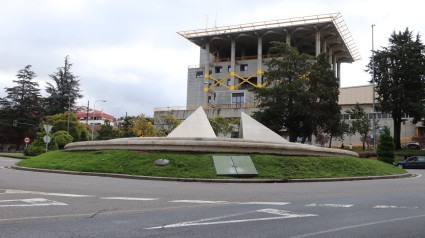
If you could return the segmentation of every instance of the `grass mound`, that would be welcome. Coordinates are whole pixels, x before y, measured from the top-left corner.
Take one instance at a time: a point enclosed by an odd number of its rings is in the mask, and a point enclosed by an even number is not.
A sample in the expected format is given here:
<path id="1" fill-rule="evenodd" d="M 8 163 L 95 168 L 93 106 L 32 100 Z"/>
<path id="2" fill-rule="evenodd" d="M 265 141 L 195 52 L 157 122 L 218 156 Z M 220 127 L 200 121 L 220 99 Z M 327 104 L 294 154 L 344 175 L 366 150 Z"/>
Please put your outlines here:
<path id="1" fill-rule="evenodd" d="M 189 178 L 229 178 L 216 175 L 212 155 L 219 155 L 216 153 L 202 153 L 154 152 L 143 152 L 119 150 L 103 150 L 101 151 L 75 152 L 65 152 L 57 151 L 51 152 L 18 162 L 17 165 L 26 167 L 89 172 L 96 172 L 154 176 Z M 400 174 L 404 173 L 407 171 L 379 161 L 367 159 L 362 159 L 351 157 L 312 157 L 268 155 L 252 154 L 251 158 L 259 174 L 256 178 L 290 179 L 297 178 L 317 178 L 340 177 L 366 176 Z M 162 158 L 170 160 L 170 164 L 166 166 L 155 166 L 154 161 Z M 232 155 L 230 154 L 220 154 L 223 155 Z"/>

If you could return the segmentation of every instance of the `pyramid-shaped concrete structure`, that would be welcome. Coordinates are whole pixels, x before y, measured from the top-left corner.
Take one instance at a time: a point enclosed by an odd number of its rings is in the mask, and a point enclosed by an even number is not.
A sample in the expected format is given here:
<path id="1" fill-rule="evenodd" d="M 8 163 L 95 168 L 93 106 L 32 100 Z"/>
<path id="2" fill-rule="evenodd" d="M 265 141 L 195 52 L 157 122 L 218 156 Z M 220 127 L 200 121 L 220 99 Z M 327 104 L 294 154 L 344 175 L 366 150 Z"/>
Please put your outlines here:
<path id="1" fill-rule="evenodd" d="M 196 110 L 185 120 L 166 137 L 178 138 L 176 137 L 185 138 L 191 137 L 194 138 L 217 138 L 202 107 L 200 107 Z"/>
<path id="2" fill-rule="evenodd" d="M 241 138 L 248 140 L 253 140 L 269 142 L 282 143 L 289 143 L 288 141 L 276 133 L 260 123 L 248 115 L 243 112 L 241 112 Z"/>

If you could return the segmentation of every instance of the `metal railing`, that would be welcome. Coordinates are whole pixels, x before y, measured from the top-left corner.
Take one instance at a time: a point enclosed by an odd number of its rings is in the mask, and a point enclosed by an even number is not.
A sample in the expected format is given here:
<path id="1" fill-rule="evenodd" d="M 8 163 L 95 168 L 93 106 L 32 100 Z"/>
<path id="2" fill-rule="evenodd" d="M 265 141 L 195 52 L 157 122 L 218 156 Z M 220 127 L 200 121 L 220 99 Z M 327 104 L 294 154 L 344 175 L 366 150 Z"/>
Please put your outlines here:
<path id="1" fill-rule="evenodd" d="M 202 106 L 205 110 L 212 109 L 232 109 L 243 108 L 247 109 L 252 108 L 256 108 L 258 105 L 258 103 L 235 103 L 233 104 L 214 104 L 202 105 Z M 178 111 L 195 110 L 201 106 L 172 106 L 170 107 L 156 107 L 154 108 L 154 112 L 167 111 Z"/>

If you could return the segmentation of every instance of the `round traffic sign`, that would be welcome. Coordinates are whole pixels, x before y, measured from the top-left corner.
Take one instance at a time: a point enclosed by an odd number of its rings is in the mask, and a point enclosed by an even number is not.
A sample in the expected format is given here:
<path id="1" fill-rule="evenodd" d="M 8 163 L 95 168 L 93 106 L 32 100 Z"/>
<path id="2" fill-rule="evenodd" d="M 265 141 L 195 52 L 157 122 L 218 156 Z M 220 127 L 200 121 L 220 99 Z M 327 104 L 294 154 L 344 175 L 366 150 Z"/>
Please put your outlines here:
<path id="1" fill-rule="evenodd" d="M 43 138 L 43 139 L 45 143 L 49 143 L 51 141 L 51 137 L 47 135 L 46 134 Z"/>
<path id="2" fill-rule="evenodd" d="M 29 137 L 25 137 L 24 140 L 25 143 L 27 144 L 31 142 L 31 139 Z"/>

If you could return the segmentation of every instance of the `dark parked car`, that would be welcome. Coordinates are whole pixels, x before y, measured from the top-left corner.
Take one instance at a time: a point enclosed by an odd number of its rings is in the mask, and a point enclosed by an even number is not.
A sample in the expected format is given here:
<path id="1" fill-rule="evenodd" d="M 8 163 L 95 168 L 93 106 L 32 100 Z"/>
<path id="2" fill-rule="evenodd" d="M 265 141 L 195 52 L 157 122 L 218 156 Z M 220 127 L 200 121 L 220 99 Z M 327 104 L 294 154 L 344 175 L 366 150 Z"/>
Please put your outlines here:
<path id="1" fill-rule="evenodd" d="M 399 167 L 402 168 L 407 168 L 414 169 L 425 168 L 425 156 L 410 156 L 405 159 L 397 163 L 394 163 L 394 165 Z"/>
<path id="2" fill-rule="evenodd" d="M 402 145 L 403 150 L 404 149 L 407 149 L 420 150 L 421 148 L 420 144 L 416 142 L 408 142 Z"/>

